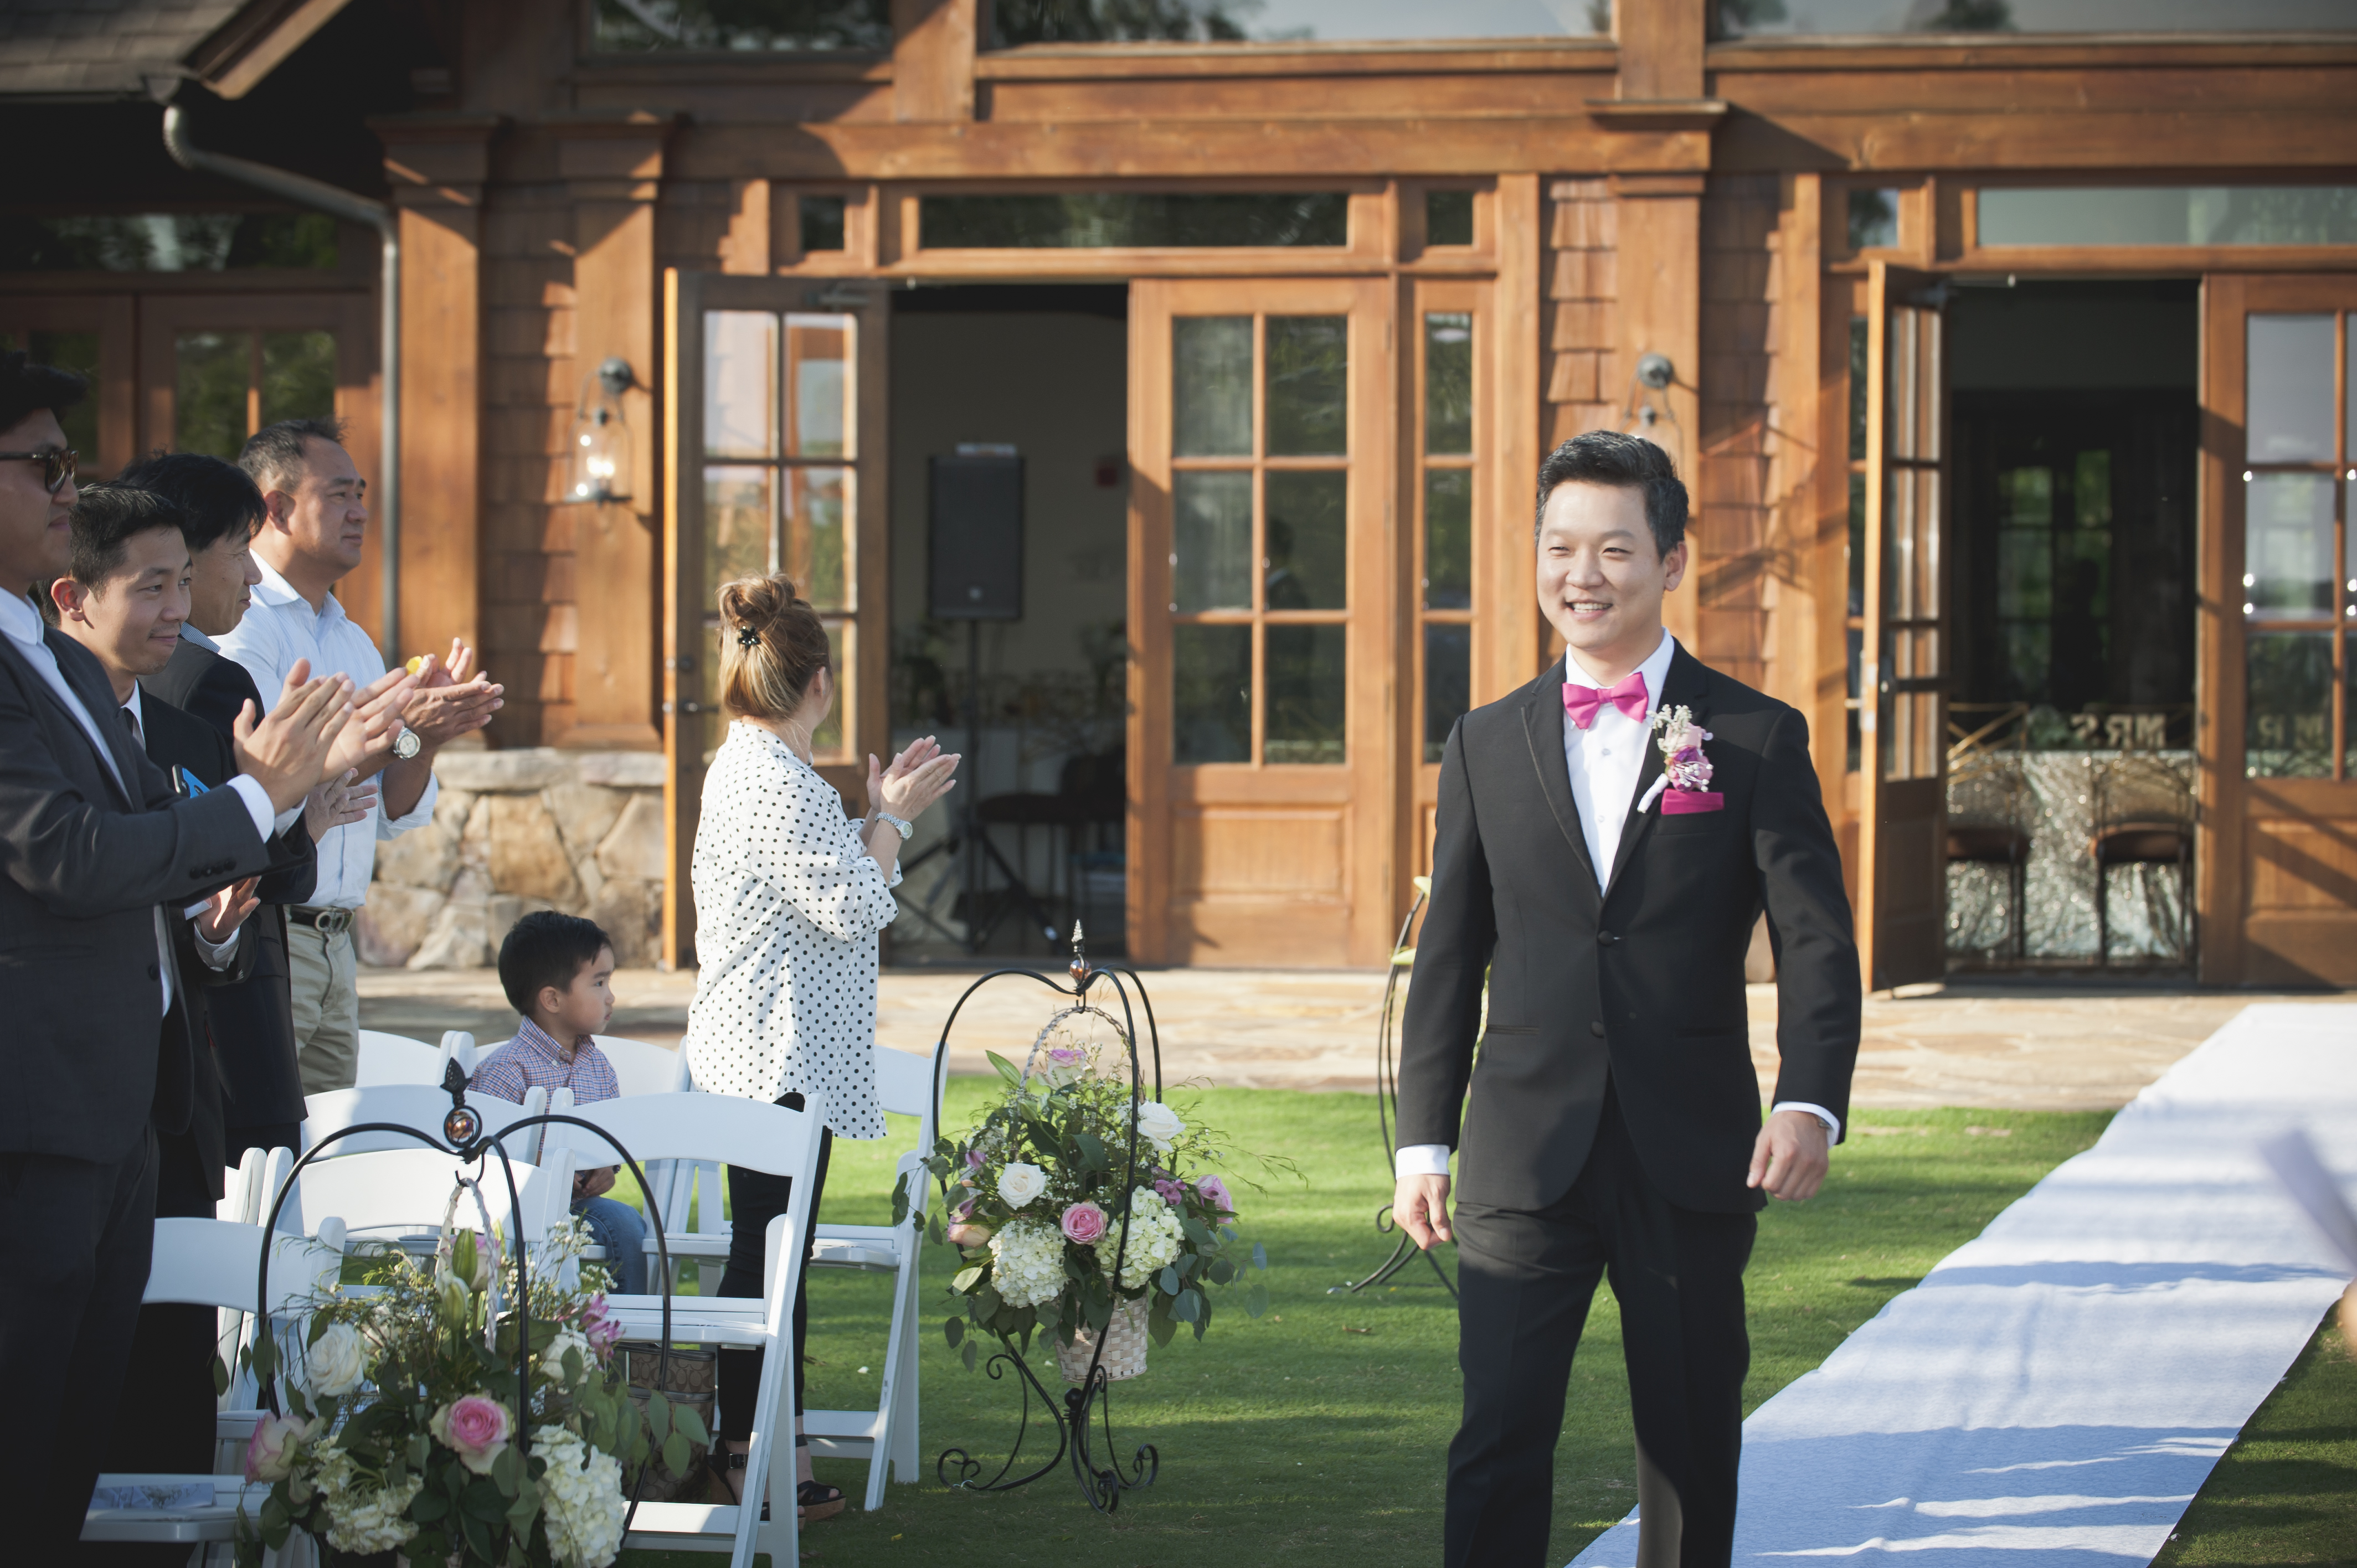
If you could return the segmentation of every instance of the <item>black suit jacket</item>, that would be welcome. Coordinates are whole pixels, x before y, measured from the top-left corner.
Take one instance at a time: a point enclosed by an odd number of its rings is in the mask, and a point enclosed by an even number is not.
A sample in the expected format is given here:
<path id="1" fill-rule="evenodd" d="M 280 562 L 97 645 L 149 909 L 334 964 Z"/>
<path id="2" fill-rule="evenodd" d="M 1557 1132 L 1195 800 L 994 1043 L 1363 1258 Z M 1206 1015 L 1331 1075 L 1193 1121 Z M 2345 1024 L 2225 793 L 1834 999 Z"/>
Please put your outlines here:
<path id="1" fill-rule="evenodd" d="M 252 962 L 250 978 L 242 983 L 212 989 L 208 996 L 227 1126 L 237 1128 L 301 1121 L 306 1113 L 293 1023 L 285 908 L 308 902 L 316 887 L 316 845 L 300 822 L 273 844 L 274 870 L 256 888 L 264 907 L 248 925 L 240 957 Z M 217 788 L 236 768 L 229 739 L 236 715 L 250 698 L 258 714 L 266 711 L 250 674 L 234 660 L 184 639 L 163 672 L 141 682 L 146 710 L 170 703 L 175 731 L 193 716 L 220 742 L 218 753 L 203 751 L 193 738 L 178 743 L 170 760 L 193 767 L 202 783 Z M 149 729 L 150 757 L 165 760 L 156 748 L 160 732 Z"/>
<path id="2" fill-rule="evenodd" d="M 0 1096 L 0 1152 L 48 1154 L 102 1162 L 121 1158 L 153 1115 L 162 1127 L 185 1123 L 190 1062 L 163 1047 L 154 908 L 162 904 L 169 917 L 230 882 L 268 869 L 269 854 L 241 800 L 226 789 L 183 801 L 117 721 L 112 688 L 94 657 L 52 629 L 44 634 L 67 682 L 93 716 L 124 783 L 118 786 L 80 724 L 10 639 L 0 636 L 0 1006 L 5 1006 L 8 1093 Z"/>
<path id="3" fill-rule="evenodd" d="M 307 900 L 316 883 L 316 846 L 301 819 L 269 842 L 272 863 L 255 890 L 264 906 L 242 928 L 232 970 L 216 972 L 199 962 L 190 943 L 183 968 L 202 988 L 191 991 L 195 1073 L 191 1132 L 205 1157 L 208 1180 L 218 1181 L 225 1144 L 224 1126 L 301 1119 L 301 1090 L 291 1023 L 282 906 Z M 147 756 L 181 788 L 183 773 L 209 789 L 222 788 L 238 770 L 229 735 L 145 691 L 141 705 Z M 275 1114 L 253 1114 L 253 1105 Z"/>
<path id="4" fill-rule="evenodd" d="M 1860 1016 L 1860 974 L 1841 868 L 1799 712 L 1707 668 L 1679 648 L 1664 678 L 1661 706 L 1684 704 L 1715 737 L 1706 747 L 1724 810 L 1665 817 L 1659 801 L 1640 816 L 1633 808 L 1663 770 L 1659 747 L 1651 744 L 1606 890 L 1600 894 L 1566 773 L 1560 664 L 1513 695 L 1465 714 L 1448 741 L 1440 779 L 1432 892 L 1421 929 L 1405 1016 L 1399 1084 L 1400 1142 L 1459 1147 L 1458 1197 L 1479 1206 L 1542 1208 L 1570 1189 L 1591 1149 L 1609 1076 L 1644 1170 L 1671 1203 L 1702 1212 L 1748 1212 L 1765 1201 L 1744 1183 L 1761 1114 L 1748 1039 L 1743 958 L 1763 904 L 1778 961 L 1780 1077 L 1774 1099 L 1815 1102 L 1846 1120 Z M 1485 975 L 1489 1022 L 1475 1050 Z"/>

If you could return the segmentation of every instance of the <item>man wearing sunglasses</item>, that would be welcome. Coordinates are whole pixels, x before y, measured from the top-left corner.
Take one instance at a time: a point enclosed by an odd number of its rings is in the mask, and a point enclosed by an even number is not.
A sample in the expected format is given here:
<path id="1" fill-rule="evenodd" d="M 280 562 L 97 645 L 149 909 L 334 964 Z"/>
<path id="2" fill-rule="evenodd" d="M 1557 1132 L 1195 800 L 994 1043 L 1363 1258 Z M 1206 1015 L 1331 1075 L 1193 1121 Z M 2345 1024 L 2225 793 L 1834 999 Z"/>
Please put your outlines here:
<path id="1" fill-rule="evenodd" d="M 46 1419 L 0 1423 L 0 1507 L 13 1555 L 33 1563 L 70 1559 L 114 1412 L 152 1251 L 158 1128 L 185 1127 L 192 1070 L 185 1026 L 167 1032 L 165 1017 L 182 1004 L 167 918 L 268 866 L 271 825 L 321 781 L 331 745 L 350 717 L 350 682 L 296 674 L 270 717 L 241 716 L 232 746 L 239 775 L 201 796 L 180 800 L 124 725 L 106 671 L 87 650 L 43 624 L 29 595 L 69 571 L 74 469 L 57 414 L 82 395 L 79 376 L 0 354 L 0 1015 L 7 1019 L 8 1093 L 0 1097 L 0 1232 L 11 1240 L 10 1267 L 0 1271 L 0 1383 Z"/>

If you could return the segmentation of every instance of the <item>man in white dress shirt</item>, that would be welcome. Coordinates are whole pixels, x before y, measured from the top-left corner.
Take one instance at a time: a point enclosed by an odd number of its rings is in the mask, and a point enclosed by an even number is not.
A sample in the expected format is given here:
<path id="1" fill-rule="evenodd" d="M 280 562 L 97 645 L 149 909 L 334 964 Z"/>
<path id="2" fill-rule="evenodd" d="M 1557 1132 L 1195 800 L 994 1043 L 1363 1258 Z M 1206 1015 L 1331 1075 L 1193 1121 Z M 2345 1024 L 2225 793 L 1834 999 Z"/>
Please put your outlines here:
<path id="1" fill-rule="evenodd" d="M 357 962 L 350 929 L 371 880 L 376 843 L 430 822 L 437 793 L 431 763 L 441 746 L 484 727 L 500 705 L 503 688 L 471 671 L 473 651 L 455 642 L 447 664 L 428 654 L 403 714 L 404 727 L 361 766 L 363 776 L 381 767 L 377 805 L 365 822 L 330 830 L 318 844 L 318 875 L 312 904 L 287 909 L 293 1012 L 304 1090 L 310 1094 L 352 1086 L 357 1076 Z M 268 426 L 249 439 L 239 460 L 262 490 L 268 513 L 251 547 L 262 575 L 243 619 L 219 640 L 221 651 L 242 664 L 264 692 L 276 691 L 286 670 L 302 659 L 321 673 L 342 673 L 366 690 L 386 675 L 386 661 L 366 632 L 349 618 L 331 589 L 361 563 L 367 521 L 366 485 L 340 441 L 341 425 L 334 421 L 294 420 Z"/>

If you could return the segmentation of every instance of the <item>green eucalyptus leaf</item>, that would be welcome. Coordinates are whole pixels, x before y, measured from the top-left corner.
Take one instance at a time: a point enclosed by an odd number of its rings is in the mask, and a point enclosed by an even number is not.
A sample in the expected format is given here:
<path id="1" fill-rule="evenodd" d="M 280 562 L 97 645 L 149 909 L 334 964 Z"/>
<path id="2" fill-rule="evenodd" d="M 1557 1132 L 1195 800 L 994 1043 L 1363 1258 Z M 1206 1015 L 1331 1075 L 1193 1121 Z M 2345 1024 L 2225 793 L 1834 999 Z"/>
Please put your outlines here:
<path id="1" fill-rule="evenodd" d="M 690 1446 L 684 1436 L 675 1429 L 663 1444 L 662 1451 L 664 1465 L 673 1475 L 683 1476 L 687 1471 L 690 1459 Z"/>
<path id="2" fill-rule="evenodd" d="M 974 1293 L 974 1299 L 977 1305 L 981 1316 L 986 1318 L 995 1317 L 1000 1309 L 1003 1300 L 993 1285 L 985 1282 Z"/>
<path id="3" fill-rule="evenodd" d="M 892 1197 L 892 1225 L 897 1227 L 904 1222 L 910 1208 L 909 1186 L 909 1174 L 904 1170 L 896 1180 Z"/>
<path id="4" fill-rule="evenodd" d="M 711 1438 L 696 1411 L 691 1405 L 682 1404 L 675 1410 L 673 1418 L 675 1434 L 683 1434 L 689 1443 L 708 1447 L 711 1445 Z"/>
<path id="5" fill-rule="evenodd" d="M 1171 1315 L 1176 1320 L 1186 1322 L 1197 1322 L 1200 1316 L 1204 1299 L 1197 1290 L 1189 1288 L 1177 1297 L 1171 1309 Z"/>
<path id="6" fill-rule="evenodd" d="M 951 1286 L 961 1293 L 972 1291 L 975 1284 L 981 1281 L 988 1266 L 980 1263 L 963 1270 L 953 1276 Z"/>
<path id="7" fill-rule="evenodd" d="M 330 1321 L 323 1313 L 314 1313 L 308 1320 L 306 1330 L 305 1346 L 307 1350 L 316 1346 L 329 1326 Z"/>
<path id="8" fill-rule="evenodd" d="M 410 1516 L 422 1524 L 431 1523 L 447 1517 L 449 1509 L 448 1498 L 428 1488 L 420 1492 L 413 1501 L 409 1510 Z"/>
<path id="9" fill-rule="evenodd" d="M 1223 1256 L 1212 1260 L 1205 1272 L 1212 1283 L 1222 1285 L 1230 1283 L 1236 1275 L 1235 1265 Z"/>
<path id="10" fill-rule="evenodd" d="M 1252 1252 L 1253 1266 L 1256 1269 L 1265 1270 L 1269 1267 L 1265 1244 L 1255 1241 L 1253 1246 Z"/>
<path id="11" fill-rule="evenodd" d="M 1166 1265 L 1157 1274 L 1157 1281 L 1160 1291 L 1167 1296 L 1176 1296 L 1183 1285 L 1178 1270 L 1174 1266 Z"/>
<path id="12" fill-rule="evenodd" d="M 1088 1169 L 1100 1170 L 1109 1169 L 1110 1160 L 1103 1141 L 1092 1133 L 1079 1132 L 1072 1140 L 1080 1154 L 1082 1165 Z"/>
<path id="13" fill-rule="evenodd" d="M 926 1234 L 930 1243 L 935 1245 L 946 1245 L 945 1230 L 939 1212 L 934 1212 L 928 1215 L 926 1228 Z"/>
<path id="14" fill-rule="evenodd" d="M 1148 1326 L 1149 1341 L 1157 1348 L 1166 1348 L 1173 1341 L 1177 1329 L 1177 1323 L 1166 1314 L 1157 1314 L 1150 1318 Z"/>
<path id="15" fill-rule="evenodd" d="M 672 1410 L 670 1403 L 660 1391 L 651 1391 L 645 1410 L 651 1439 L 658 1444 L 665 1442 L 673 1431 Z"/>
<path id="16" fill-rule="evenodd" d="M 949 1346 L 955 1349 L 965 1337 L 966 1325 L 964 1319 L 958 1317 L 950 1317 L 944 1321 L 944 1334 Z"/>
<path id="17" fill-rule="evenodd" d="M 1217 1243 L 1211 1231 L 1200 1219 L 1192 1216 L 1187 1216 L 1182 1220 L 1182 1229 L 1186 1236 L 1200 1251 L 1209 1252 L 1217 1251 Z"/>
<path id="18" fill-rule="evenodd" d="M 420 1469 L 425 1468 L 431 1451 L 431 1444 L 429 1435 L 422 1431 L 413 1432 L 406 1444 L 407 1457 L 412 1465 Z"/>
<path id="19" fill-rule="evenodd" d="M 211 1366 L 212 1382 L 217 1398 L 225 1393 L 230 1386 L 230 1376 L 228 1369 L 218 1353 L 212 1359 Z"/>
<path id="20" fill-rule="evenodd" d="M 963 1347 L 962 1359 L 964 1369 L 971 1373 L 974 1369 L 977 1360 L 977 1342 L 969 1338 Z"/>
<path id="21" fill-rule="evenodd" d="M 1245 1308 L 1248 1317 L 1256 1319 L 1267 1310 L 1270 1299 L 1267 1285 L 1264 1283 L 1254 1282 L 1247 1295 Z"/>

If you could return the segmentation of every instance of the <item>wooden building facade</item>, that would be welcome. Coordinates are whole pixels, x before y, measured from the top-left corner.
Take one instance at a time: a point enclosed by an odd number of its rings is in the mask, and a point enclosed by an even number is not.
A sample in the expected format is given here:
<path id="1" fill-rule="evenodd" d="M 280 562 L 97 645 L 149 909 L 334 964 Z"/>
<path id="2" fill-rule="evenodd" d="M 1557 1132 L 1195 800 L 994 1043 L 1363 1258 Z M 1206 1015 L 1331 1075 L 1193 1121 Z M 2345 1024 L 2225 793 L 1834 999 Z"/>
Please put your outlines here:
<path id="1" fill-rule="evenodd" d="M 905 407 L 914 306 L 963 289 L 1125 290 L 1116 476 L 1125 689 L 1125 925 L 1138 960 L 1251 966 L 1382 964 L 1428 857 L 1439 742 L 1456 711 L 1512 691 L 1555 652 L 1532 596 L 1531 478 L 1552 443 L 1598 426 L 1641 430 L 1672 450 L 1695 495 L 1695 567 L 1671 604 L 1671 628 L 1703 659 L 1802 708 L 1846 855 L 1873 987 L 1938 978 L 1955 955 L 1951 766 L 1999 747 L 2182 757 L 2190 784 L 2190 957 L 2206 983 L 2357 984 L 2357 757 L 2349 689 L 2356 623 L 2357 34 L 1726 36 L 1705 0 L 1622 0 L 1615 36 L 1358 42 L 1046 43 L 992 48 L 988 0 L 891 0 L 886 46 L 866 50 L 599 53 L 596 11 L 576 0 L 511 0 L 425 13 L 411 100 L 367 117 L 403 243 L 401 650 L 475 640 L 511 693 L 493 745 L 665 754 L 673 844 L 662 955 L 693 960 L 685 867 L 712 719 L 711 586 L 742 569 L 793 569 L 838 631 L 845 708 L 823 739 L 845 787 L 914 723 L 900 660 L 924 615 Z M 246 334 L 252 420 L 270 397 L 269 333 L 333 331 L 339 410 L 373 431 L 372 260 L 351 231 L 352 267 L 303 274 L 13 273 L 0 278 L 0 331 L 100 334 L 99 466 L 177 439 L 171 345 L 192 328 Z M 300 72 L 308 33 L 264 66 L 265 16 L 184 89 L 236 98 L 234 72 Z M 2086 858 L 2084 831 L 2047 821 L 2038 854 Z M 375 604 L 374 560 L 347 599 L 364 621 Z"/>

